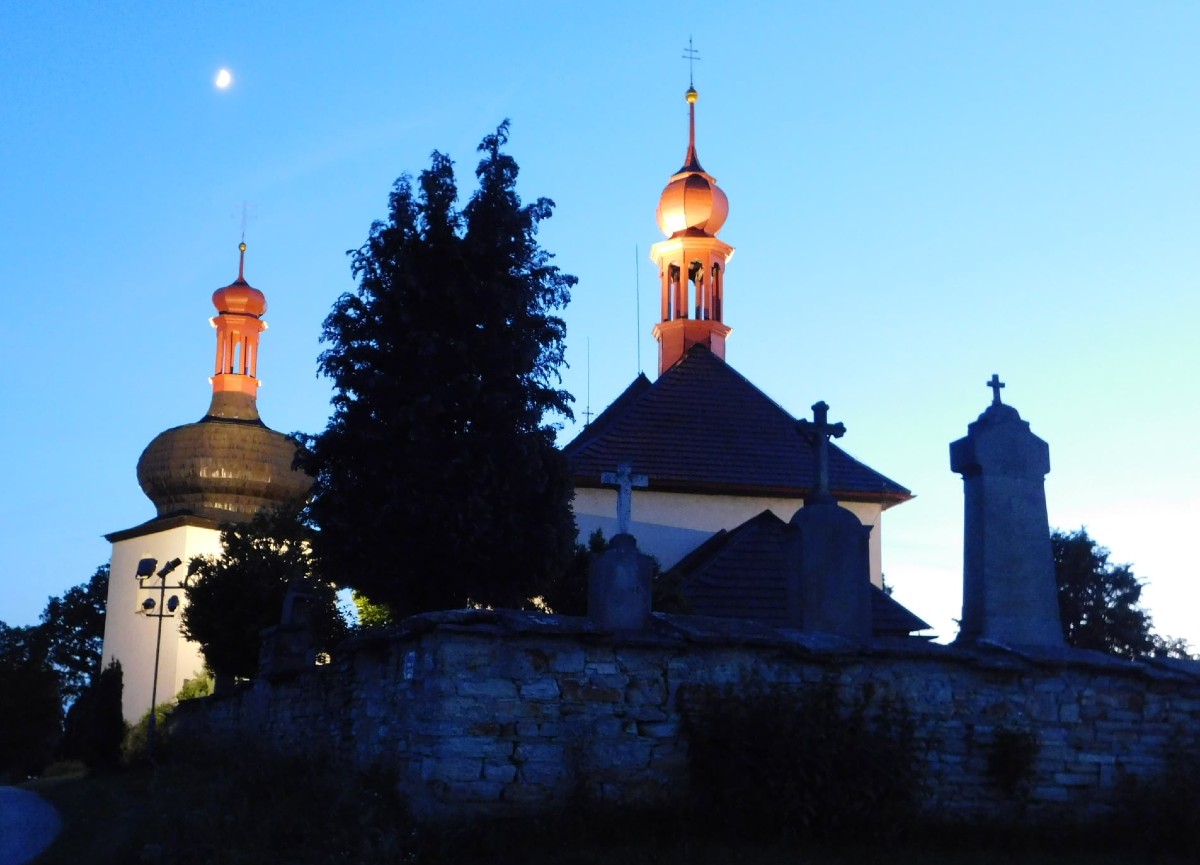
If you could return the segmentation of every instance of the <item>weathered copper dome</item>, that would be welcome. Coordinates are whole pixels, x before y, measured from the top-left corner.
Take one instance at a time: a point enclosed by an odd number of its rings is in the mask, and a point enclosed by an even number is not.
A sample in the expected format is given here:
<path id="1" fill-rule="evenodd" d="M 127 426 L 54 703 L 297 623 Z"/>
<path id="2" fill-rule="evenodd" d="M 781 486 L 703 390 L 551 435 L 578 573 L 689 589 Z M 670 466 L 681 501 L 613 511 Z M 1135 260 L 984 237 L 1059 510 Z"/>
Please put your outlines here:
<path id="1" fill-rule="evenodd" d="M 260 510 L 272 508 L 307 495 L 313 480 L 304 472 L 291 468 L 299 444 L 291 437 L 267 428 L 255 414 L 253 420 L 222 417 L 216 394 L 211 412 L 198 422 L 169 429 L 158 435 L 143 452 L 136 467 L 139 485 L 156 506 L 158 517 L 188 514 L 220 522 L 247 519 Z"/>

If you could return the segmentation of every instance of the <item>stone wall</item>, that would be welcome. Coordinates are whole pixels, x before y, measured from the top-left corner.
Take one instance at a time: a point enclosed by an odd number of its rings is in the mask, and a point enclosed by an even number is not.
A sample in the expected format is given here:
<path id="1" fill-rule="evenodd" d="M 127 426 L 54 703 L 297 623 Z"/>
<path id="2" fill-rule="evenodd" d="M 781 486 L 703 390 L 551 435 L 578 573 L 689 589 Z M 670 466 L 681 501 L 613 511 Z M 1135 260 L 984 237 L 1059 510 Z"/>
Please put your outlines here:
<path id="1" fill-rule="evenodd" d="M 741 622 L 655 614 L 652 629 L 634 634 L 603 634 L 583 619 L 504 611 L 469 611 L 416 617 L 392 634 L 356 638 L 342 647 L 334 663 L 302 672 L 262 678 L 230 696 L 183 703 L 172 722 L 172 734 L 257 741 L 291 753 L 322 752 L 362 768 L 382 765 L 393 770 L 416 815 L 429 820 L 464 814 L 506 814 L 552 808 L 578 793 L 621 802 L 653 802 L 682 791 L 687 783 L 686 711 L 704 706 L 697 696 L 752 689 L 793 693 L 828 681 L 846 698 L 902 706 L 914 722 L 926 808 L 942 817 L 987 818 L 1012 805 L 987 768 L 997 730 L 1027 731 L 1040 745 L 1028 783 L 1028 813 L 1033 817 L 1094 816 L 1114 801 L 1127 781 L 1159 776 L 1175 748 L 1197 749 L 1200 732 L 1200 665 L 1184 662 L 1129 663 L 1087 652 L 1022 654 L 995 646 L 964 650 L 911 640 L 877 643 L 865 652 L 829 641 Z"/>

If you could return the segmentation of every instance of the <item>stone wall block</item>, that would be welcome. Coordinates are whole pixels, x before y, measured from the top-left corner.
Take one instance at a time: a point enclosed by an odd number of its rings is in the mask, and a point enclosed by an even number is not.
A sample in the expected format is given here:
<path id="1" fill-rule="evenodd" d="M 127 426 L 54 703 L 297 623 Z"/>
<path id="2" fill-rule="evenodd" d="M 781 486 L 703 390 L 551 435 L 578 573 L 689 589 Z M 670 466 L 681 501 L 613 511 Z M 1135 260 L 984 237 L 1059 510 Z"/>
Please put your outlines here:
<path id="1" fill-rule="evenodd" d="M 430 757 L 425 760 L 422 767 L 422 778 L 426 780 L 452 782 L 479 780 L 482 776 L 482 760 L 459 757 L 444 757 L 434 758 Z"/>
<path id="2" fill-rule="evenodd" d="M 550 653 L 549 663 L 551 673 L 579 673 L 583 671 L 587 656 L 581 647 L 567 645 L 562 647 L 555 647 Z"/>
<path id="3" fill-rule="evenodd" d="M 532 760 L 518 764 L 519 777 L 524 784 L 540 786 L 555 789 L 567 782 L 570 776 L 569 768 L 560 760 L 538 761 Z M 511 785 L 506 799 L 513 795 Z"/>
<path id="4" fill-rule="evenodd" d="M 522 700 L 545 701 L 557 700 L 560 695 L 559 686 L 553 678 L 541 678 L 519 686 L 519 694 Z"/>
<path id="5" fill-rule="evenodd" d="M 496 699 L 503 698 L 514 698 L 518 696 L 517 687 L 511 679 L 501 678 L 486 678 L 478 680 L 461 679 L 456 682 L 455 691 L 457 695 L 468 697 L 479 697 Z"/>
<path id="6" fill-rule="evenodd" d="M 492 760 L 485 760 L 483 764 L 483 779 L 490 782 L 499 782 L 503 784 L 508 784 L 515 780 L 517 773 L 517 766 L 510 762 L 503 762 Z"/>
<path id="7" fill-rule="evenodd" d="M 517 743 L 512 755 L 512 761 L 519 764 L 528 762 L 557 763 L 563 763 L 565 755 L 565 747 L 561 744 L 523 741 Z"/>
<path id="8" fill-rule="evenodd" d="M 592 681 L 573 679 L 563 679 L 559 685 L 563 700 L 567 702 L 595 702 L 615 704 L 623 701 L 624 695 L 624 683 L 613 686 L 606 686 Z"/>

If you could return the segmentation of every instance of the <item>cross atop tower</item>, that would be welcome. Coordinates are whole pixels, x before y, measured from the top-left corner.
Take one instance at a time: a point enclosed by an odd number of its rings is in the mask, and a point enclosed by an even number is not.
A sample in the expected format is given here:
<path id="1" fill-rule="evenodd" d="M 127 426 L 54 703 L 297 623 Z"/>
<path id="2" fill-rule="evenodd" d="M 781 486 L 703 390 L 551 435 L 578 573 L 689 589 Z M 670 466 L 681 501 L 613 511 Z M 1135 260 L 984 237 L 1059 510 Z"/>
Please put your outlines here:
<path id="1" fill-rule="evenodd" d="M 682 58 L 689 60 L 689 88 L 694 90 L 694 62 L 701 60 L 699 54 L 699 50 L 693 47 L 693 41 L 690 35 L 688 45 L 684 50 Z"/>
<path id="2" fill-rule="evenodd" d="M 632 514 L 632 489 L 637 488 L 647 488 L 649 479 L 646 475 L 636 475 L 632 473 L 632 466 L 627 460 L 618 464 L 617 472 L 606 472 L 601 474 L 601 483 L 608 485 L 615 485 L 618 489 L 617 519 L 618 525 L 617 534 L 629 534 Z"/>
<path id="3" fill-rule="evenodd" d="M 1004 388 L 1007 385 L 999 380 L 998 374 L 994 373 L 990 380 L 986 383 L 993 391 L 993 405 L 998 405 L 1002 404 L 1000 396 L 1000 389 Z"/>
<path id="4" fill-rule="evenodd" d="M 803 419 L 797 421 L 798 430 L 814 448 L 816 486 L 805 503 L 832 500 L 829 487 L 828 454 L 828 441 L 830 437 L 839 438 L 845 434 L 846 428 L 842 422 L 828 423 L 828 405 L 821 400 L 812 406 L 814 421 Z"/>

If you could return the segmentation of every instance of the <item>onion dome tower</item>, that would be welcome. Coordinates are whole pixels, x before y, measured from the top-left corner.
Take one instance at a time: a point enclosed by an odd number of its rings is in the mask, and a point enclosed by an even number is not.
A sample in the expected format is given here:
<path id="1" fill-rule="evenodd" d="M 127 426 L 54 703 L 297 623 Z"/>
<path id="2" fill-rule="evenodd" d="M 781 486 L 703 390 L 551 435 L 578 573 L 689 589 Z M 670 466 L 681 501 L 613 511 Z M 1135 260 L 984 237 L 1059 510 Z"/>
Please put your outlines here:
<path id="1" fill-rule="evenodd" d="M 207 414 L 197 422 L 169 429 L 157 436 L 141 455 L 137 467 L 138 483 L 157 508 L 157 517 L 192 516 L 220 522 L 247 519 L 260 510 L 273 507 L 306 495 L 311 486 L 311 477 L 292 467 L 298 444 L 291 437 L 267 428 L 260 418 L 255 400 L 259 385 L 257 366 L 260 334 L 268 325 L 261 319 L 267 308 L 265 296 L 246 282 L 244 275 L 245 243 L 241 243 L 238 278 L 230 285 L 217 289 L 211 298 L 218 314 L 211 321 L 217 333 L 215 373 L 211 379 L 213 394 Z"/>
<path id="2" fill-rule="evenodd" d="M 735 250 L 716 236 L 728 216 L 728 199 L 713 177 L 704 171 L 698 160 L 695 141 L 695 107 L 699 93 L 690 85 L 685 95 L 689 106 L 689 140 L 684 164 L 671 178 L 661 194 L 656 216 L 659 227 L 668 238 L 651 246 L 650 256 L 660 268 L 661 292 L 661 319 L 652 331 L 659 344 L 659 376 L 675 364 L 692 345 L 702 344 L 723 360 L 725 356 L 725 341 L 732 329 L 723 323 L 725 269 Z"/>

